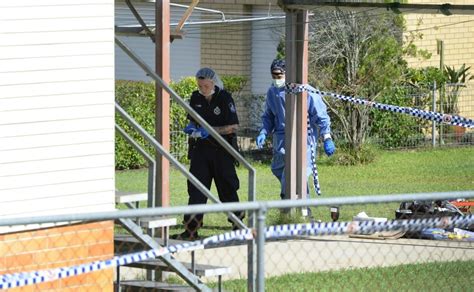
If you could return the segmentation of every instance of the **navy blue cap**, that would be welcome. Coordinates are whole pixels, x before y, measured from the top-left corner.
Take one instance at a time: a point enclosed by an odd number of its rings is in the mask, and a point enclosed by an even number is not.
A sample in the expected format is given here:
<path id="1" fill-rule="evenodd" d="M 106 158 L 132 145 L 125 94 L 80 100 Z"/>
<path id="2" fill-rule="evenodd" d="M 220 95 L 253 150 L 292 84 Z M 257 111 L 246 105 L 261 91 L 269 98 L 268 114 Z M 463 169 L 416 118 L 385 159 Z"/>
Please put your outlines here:
<path id="1" fill-rule="evenodd" d="M 285 61 L 281 59 L 274 59 L 271 65 L 271 72 L 279 70 L 283 73 L 285 73 Z"/>

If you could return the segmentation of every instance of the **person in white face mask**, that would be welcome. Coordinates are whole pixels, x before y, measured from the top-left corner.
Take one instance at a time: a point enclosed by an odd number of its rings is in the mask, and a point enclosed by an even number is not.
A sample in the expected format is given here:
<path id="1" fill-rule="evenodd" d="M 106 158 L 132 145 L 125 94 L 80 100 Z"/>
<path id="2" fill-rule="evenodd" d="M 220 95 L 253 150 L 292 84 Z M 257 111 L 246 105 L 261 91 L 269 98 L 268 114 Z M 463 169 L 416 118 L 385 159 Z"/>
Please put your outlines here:
<path id="1" fill-rule="evenodd" d="M 267 135 L 273 134 L 273 155 L 271 167 L 272 172 L 280 182 L 281 186 L 281 191 L 280 195 L 281 199 L 285 199 L 285 178 L 284 174 L 285 160 L 285 97 L 285 60 L 276 59 L 271 64 L 270 71 L 272 78 L 272 84 L 267 92 L 264 112 L 262 116 L 262 127 L 256 139 L 256 144 L 259 149 L 263 148 Z M 329 157 L 335 152 L 335 147 L 330 134 L 330 119 L 327 113 L 327 109 L 320 95 L 312 93 L 308 93 L 307 103 L 308 113 L 308 117 L 312 131 L 308 131 L 307 156 L 307 173 L 309 176 L 312 172 L 311 147 L 315 147 L 318 137 L 321 137 L 324 142 L 324 150 Z"/>

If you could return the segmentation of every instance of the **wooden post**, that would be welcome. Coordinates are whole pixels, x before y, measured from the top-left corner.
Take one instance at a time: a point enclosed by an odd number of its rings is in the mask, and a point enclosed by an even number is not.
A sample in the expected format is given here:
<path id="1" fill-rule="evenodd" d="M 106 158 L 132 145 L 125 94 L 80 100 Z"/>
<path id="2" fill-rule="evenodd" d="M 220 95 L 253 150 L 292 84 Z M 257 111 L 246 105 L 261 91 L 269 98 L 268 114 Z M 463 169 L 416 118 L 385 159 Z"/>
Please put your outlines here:
<path id="1" fill-rule="evenodd" d="M 286 182 L 285 195 L 287 199 L 297 199 L 296 192 L 296 152 L 297 148 L 296 143 L 296 96 L 294 95 L 286 94 L 285 99 L 285 180 Z M 297 18 L 295 12 L 286 12 L 286 39 L 285 48 L 286 78 L 286 82 L 296 82 L 296 56 L 297 52 L 296 47 L 296 40 L 297 36 L 296 29 L 296 24 Z"/>
<path id="2" fill-rule="evenodd" d="M 294 199 L 306 197 L 306 155 L 307 133 L 307 111 L 306 92 L 297 96 L 286 94 L 285 125 L 285 166 L 286 188 L 285 193 L 287 198 Z M 286 12 L 286 49 L 285 53 L 286 59 L 286 82 L 303 84 L 307 84 L 308 45 L 307 41 L 308 37 L 308 13 L 306 11 Z"/>
<path id="3" fill-rule="evenodd" d="M 296 120 L 297 137 L 296 138 L 297 143 L 296 172 L 296 190 L 298 198 L 306 198 L 307 186 L 307 176 L 306 172 L 307 158 L 306 154 L 307 148 L 307 93 L 303 92 L 297 96 L 296 107 L 296 111 L 297 115 Z M 304 84 L 308 83 L 308 12 L 307 10 L 297 12 L 296 47 L 296 77 L 297 83 Z"/>
<path id="4" fill-rule="evenodd" d="M 156 29 L 155 33 L 156 43 L 156 50 L 155 54 L 156 58 L 156 73 L 168 84 L 170 80 L 170 66 L 169 62 L 170 58 L 170 9 L 169 0 L 156 1 L 156 20 Z M 170 118 L 170 104 L 169 95 L 164 89 L 156 86 L 156 106 L 155 133 L 157 141 L 169 152 L 170 146 L 170 134 L 169 130 L 170 126 L 169 120 Z M 169 188 L 169 161 L 157 153 L 156 156 L 156 172 L 155 199 L 154 206 L 169 206 L 170 199 Z"/>
<path id="5" fill-rule="evenodd" d="M 187 9 L 180 20 L 175 30 L 175 33 L 178 34 L 181 32 L 182 27 L 183 27 L 185 22 L 191 15 L 195 7 L 199 2 L 199 0 L 193 0 L 192 2 Z"/>

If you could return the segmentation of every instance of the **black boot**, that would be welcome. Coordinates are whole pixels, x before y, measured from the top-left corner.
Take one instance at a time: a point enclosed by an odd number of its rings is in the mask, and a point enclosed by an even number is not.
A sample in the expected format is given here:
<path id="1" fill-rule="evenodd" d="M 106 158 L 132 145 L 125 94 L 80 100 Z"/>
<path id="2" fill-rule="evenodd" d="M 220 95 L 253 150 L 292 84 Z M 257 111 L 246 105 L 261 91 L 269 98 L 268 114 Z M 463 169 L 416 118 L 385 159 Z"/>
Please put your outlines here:
<path id="1" fill-rule="evenodd" d="M 177 234 L 170 236 L 171 239 L 182 240 L 193 241 L 198 239 L 199 237 L 197 230 L 203 225 L 202 214 L 199 215 L 185 215 L 183 219 L 183 222 L 185 231 L 179 234 Z"/>
<path id="2" fill-rule="evenodd" d="M 286 214 L 290 213 L 291 209 L 289 208 L 282 208 L 280 211 L 281 213 Z M 281 193 L 280 196 L 281 200 L 285 200 L 286 199 L 285 194 Z"/>
<path id="3" fill-rule="evenodd" d="M 179 234 L 175 234 L 170 236 L 171 239 L 180 240 L 193 241 L 198 239 L 199 237 L 197 230 L 193 231 L 185 230 L 185 231 Z"/>

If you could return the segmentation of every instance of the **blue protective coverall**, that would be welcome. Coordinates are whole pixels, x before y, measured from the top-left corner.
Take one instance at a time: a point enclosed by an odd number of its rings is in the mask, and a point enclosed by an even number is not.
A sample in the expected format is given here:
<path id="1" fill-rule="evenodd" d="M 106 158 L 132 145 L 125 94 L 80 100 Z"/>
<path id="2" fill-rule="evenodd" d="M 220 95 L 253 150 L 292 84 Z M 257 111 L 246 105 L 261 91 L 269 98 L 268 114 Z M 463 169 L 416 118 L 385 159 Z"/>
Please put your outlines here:
<path id="1" fill-rule="evenodd" d="M 285 190 L 285 176 L 284 172 L 285 162 L 285 97 L 285 87 L 278 88 L 273 85 L 268 90 L 265 103 L 265 109 L 262 118 L 263 127 L 260 132 L 266 135 L 273 134 L 273 156 L 271 166 L 272 173 L 277 177 L 281 184 L 281 197 L 284 198 Z M 327 108 L 321 96 L 317 94 L 308 92 L 307 105 L 309 121 L 312 131 L 308 130 L 307 147 L 307 177 L 311 174 L 312 169 L 311 152 L 311 145 L 316 147 L 318 135 L 323 136 L 330 133 L 330 119 L 327 113 Z"/>

